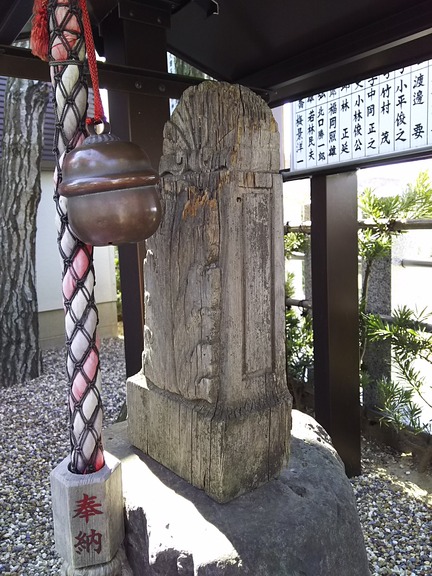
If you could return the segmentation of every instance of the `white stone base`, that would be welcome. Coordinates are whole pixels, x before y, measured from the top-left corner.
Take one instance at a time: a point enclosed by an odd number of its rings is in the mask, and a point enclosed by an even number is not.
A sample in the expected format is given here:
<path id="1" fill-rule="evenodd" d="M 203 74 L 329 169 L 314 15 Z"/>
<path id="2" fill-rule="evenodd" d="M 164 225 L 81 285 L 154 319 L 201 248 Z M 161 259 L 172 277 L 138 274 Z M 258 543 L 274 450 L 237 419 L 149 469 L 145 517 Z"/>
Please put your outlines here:
<path id="1" fill-rule="evenodd" d="M 122 480 L 120 460 L 105 451 L 105 466 L 96 473 L 84 475 L 75 474 L 69 471 L 70 457 L 65 458 L 51 473 L 51 486 L 55 542 L 56 550 L 65 561 L 69 567 L 73 569 L 109 563 L 115 556 L 124 539 L 124 525 Z M 70 575 L 75 572 L 65 572 Z"/>

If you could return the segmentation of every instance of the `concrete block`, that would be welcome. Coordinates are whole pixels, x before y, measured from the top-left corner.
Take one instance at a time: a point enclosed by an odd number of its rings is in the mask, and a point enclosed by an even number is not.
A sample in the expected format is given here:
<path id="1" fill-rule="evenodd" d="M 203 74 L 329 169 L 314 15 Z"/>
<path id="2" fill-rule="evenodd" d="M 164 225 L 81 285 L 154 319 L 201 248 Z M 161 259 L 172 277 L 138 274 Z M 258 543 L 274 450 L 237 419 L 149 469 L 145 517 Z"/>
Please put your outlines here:
<path id="1" fill-rule="evenodd" d="M 101 470 L 93 474 L 83 475 L 73 474 L 69 469 L 70 457 L 65 458 L 51 473 L 51 487 L 56 549 L 63 559 L 73 568 L 87 567 L 110 562 L 117 552 L 124 538 L 123 500 L 121 466 L 120 461 L 105 451 L 105 465 Z"/>

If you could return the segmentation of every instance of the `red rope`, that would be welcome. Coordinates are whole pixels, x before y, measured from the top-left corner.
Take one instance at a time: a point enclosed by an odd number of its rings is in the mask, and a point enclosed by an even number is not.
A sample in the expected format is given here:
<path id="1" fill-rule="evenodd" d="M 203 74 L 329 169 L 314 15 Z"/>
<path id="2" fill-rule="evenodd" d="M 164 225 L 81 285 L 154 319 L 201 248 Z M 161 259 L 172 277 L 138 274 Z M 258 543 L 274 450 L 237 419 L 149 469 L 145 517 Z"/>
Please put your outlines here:
<path id="1" fill-rule="evenodd" d="M 32 52 L 34 55 L 45 61 L 48 61 L 49 41 L 49 36 L 48 17 L 47 6 L 48 0 L 35 0 L 33 8 L 33 18 L 30 43 Z"/>
<path id="2" fill-rule="evenodd" d="M 94 117 L 86 120 L 87 124 L 97 124 L 106 120 L 100 93 L 96 56 L 94 42 L 86 0 L 79 0 L 82 13 L 85 43 L 86 44 L 87 56 L 94 95 Z"/>
<path id="3" fill-rule="evenodd" d="M 86 124 L 97 124 L 106 121 L 100 92 L 95 47 L 86 0 L 79 0 L 79 4 L 81 9 L 88 63 L 94 94 L 94 117 L 86 120 Z M 48 0 L 35 0 L 33 8 L 33 19 L 31 35 L 31 43 L 32 53 L 43 60 L 48 60 L 49 42 L 49 32 L 47 8 Z"/>

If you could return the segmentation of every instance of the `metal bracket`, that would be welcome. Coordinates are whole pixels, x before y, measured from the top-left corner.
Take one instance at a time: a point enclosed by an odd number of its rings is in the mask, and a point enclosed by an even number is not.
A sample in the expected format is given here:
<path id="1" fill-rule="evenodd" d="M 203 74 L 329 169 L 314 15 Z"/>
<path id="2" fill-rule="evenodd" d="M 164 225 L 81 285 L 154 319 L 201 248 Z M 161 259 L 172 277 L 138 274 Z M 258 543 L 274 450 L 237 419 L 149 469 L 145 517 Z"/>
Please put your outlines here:
<path id="1" fill-rule="evenodd" d="M 150 3 L 139 3 L 129 0 L 120 0 L 118 6 L 118 14 L 121 19 L 137 21 L 143 23 L 164 28 L 170 28 L 171 12 L 169 4 L 155 0 Z"/>

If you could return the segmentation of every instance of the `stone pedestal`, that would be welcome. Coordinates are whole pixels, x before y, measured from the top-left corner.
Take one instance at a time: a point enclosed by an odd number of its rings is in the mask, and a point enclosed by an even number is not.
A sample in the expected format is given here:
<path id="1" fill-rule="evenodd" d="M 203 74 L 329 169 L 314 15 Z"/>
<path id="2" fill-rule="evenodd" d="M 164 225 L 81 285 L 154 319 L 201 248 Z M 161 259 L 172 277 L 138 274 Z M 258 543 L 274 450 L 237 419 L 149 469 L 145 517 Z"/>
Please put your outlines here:
<path id="1" fill-rule="evenodd" d="M 366 409 L 376 409 L 382 406 L 382 401 L 379 397 L 378 381 L 384 379 L 391 380 L 391 343 L 388 341 L 367 342 L 366 351 L 361 368 L 367 373 L 370 379 L 363 387 L 363 404 Z M 376 260 L 373 264 L 369 280 L 369 285 L 367 295 L 366 312 L 390 316 L 392 311 L 391 298 L 391 290 L 392 282 L 391 278 L 392 270 L 391 257 L 388 257 Z"/>
<path id="2" fill-rule="evenodd" d="M 263 100 L 246 88 L 220 83 L 206 82 L 185 92 L 164 132 L 164 152 L 160 166 L 164 217 L 159 230 L 147 242 L 147 253 L 144 266 L 146 321 L 144 336 L 143 371 L 128 381 L 127 396 L 130 440 L 134 445 L 219 501 L 224 502 L 267 482 L 281 471 L 288 460 L 291 404 L 285 376 L 284 277 L 282 183 L 279 171 L 279 134 L 270 110 Z"/>
<path id="3" fill-rule="evenodd" d="M 51 487 L 55 542 L 56 549 L 70 570 L 109 563 L 115 557 L 124 538 L 123 498 L 121 466 L 119 460 L 109 453 L 104 452 L 105 466 L 94 474 L 80 475 L 71 473 L 69 469 L 70 457 L 65 458 L 51 473 Z M 116 576 L 117 571 L 107 571 L 99 574 Z"/>
<path id="4" fill-rule="evenodd" d="M 126 512 L 126 530 L 125 549 L 134 576 L 244 576 L 370 576 L 365 548 L 352 487 L 345 474 L 343 465 L 324 430 L 309 416 L 293 410 L 292 444 L 289 465 L 283 468 L 278 478 L 225 504 L 219 504 L 205 494 L 133 447 L 128 440 L 125 423 L 117 424 L 107 430 L 105 441 L 108 449 L 122 461 L 123 481 Z M 241 475 L 241 462 L 237 470 Z"/>

